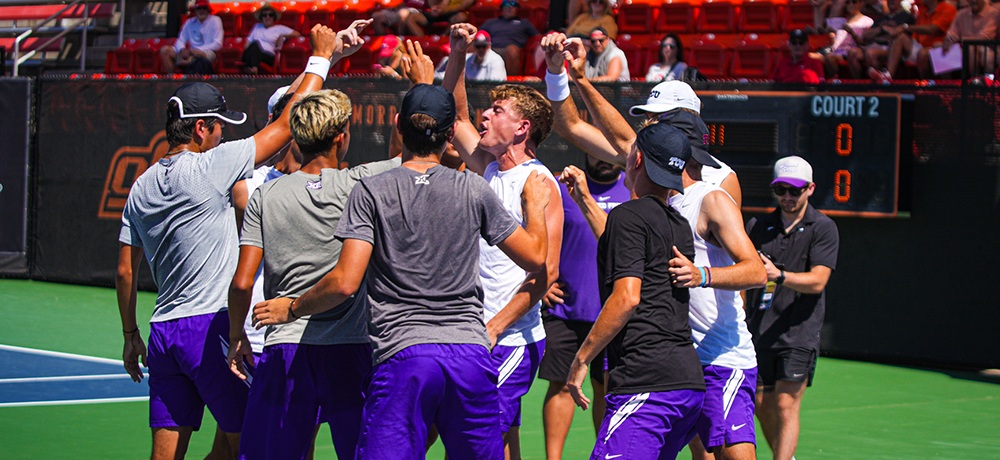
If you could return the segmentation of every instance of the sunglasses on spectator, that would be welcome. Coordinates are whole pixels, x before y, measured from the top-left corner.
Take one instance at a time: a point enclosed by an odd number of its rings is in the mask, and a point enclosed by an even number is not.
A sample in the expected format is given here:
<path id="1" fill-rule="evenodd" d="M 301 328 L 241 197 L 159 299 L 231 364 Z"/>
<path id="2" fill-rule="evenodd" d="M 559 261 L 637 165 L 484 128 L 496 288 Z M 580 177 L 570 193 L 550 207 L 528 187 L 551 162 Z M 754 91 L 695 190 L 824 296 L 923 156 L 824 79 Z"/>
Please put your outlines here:
<path id="1" fill-rule="evenodd" d="M 272 13 L 262 13 L 261 16 L 261 18 L 276 18 L 276 14 Z"/>
<path id="2" fill-rule="evenodd" d="M 206 11 L 210 9 L 208 6 L 197 6 L 193 9 L 196 11 L 201 10 Z"/>
<path id="3" fill-rule="evenodd" d="M 661 46 L 664 48 L 677 49 L 677 44 L 673 43 L 663 43 Z"/>
<path id="4" fill-rule="evenodd" d="M 790 193 L 792 197 L 798 197 L 802 195 L 807 187 L 795 188 L 797 187 L 790 187 L 779 185 L 775 185 L 771 187 L 774 194 L 779 197 L 785 195 L 786 193 Z"/>

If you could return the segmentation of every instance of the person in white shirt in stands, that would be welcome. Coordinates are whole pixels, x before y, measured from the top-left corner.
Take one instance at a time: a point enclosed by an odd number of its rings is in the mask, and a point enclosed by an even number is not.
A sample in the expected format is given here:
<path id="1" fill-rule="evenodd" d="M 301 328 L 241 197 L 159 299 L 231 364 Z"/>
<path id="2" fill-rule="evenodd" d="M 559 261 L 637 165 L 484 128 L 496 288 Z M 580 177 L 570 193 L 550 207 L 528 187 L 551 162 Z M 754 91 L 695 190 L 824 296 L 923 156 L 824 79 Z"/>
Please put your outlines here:
<path id="1" fill-rule="evenodd" d="M 222 47 L 223 33 L 223 28 L 221 19 L 211 13 L 209 0 L 196 0 L 194 8 L 195 17 L 188 19 L 183 26 L 179 36 L 173 46 L 165 46 L 160 49 L 161 60 L 164 74 L 174 73 L 177 67 L 183 68 L 185 73 L 192 74 L 207 74 L 214 73 L 213 63 L 216 57 L 216 52 Z"/>
<path id="2" fill-rule="evenodd" d="M 590 38 L 587 46 L 588 50 L 585 70 L 587 79 L 592 82 L 612 82 L 616 81 L 625 82 L 630 81 L 630 76 L 627 59 L 623 51 L 618 48 L 605 29 L 598 27 L 590 31 Z"/>
<path id="3" fill-rule="evenodd" d="M 473 44 L 475 47 L 475 52 L 468 54 L 466 60 L 465 72 L 467 80 L 482 81 L 506 81 L 507 77 L 506 65 L 502 57 L 497 53 L 491 49 L 491 38 L 488 32 L 480 30 L 475 36 Z"/>
<path id="4" fill-rule="evenodd" d="M 246 65 L 244 71 L 248 74 L 258 74 L 261 62 L 274 66 L 276 53 L 287 39 L 302 36 L 299 32 L 287 26 L 276 23 L 282 14 L 270 4 L 265 4 L 260 8 L 254 14 L 258 22 L 247 37 L 247 45 L 242 55 L 241 61 Z"/>
<path id="5" fill-rule="evenodd" d="M 684 72 L 687 68 L 687 64 L 683 61 L 683 46 L 681 40 L 676 34 L 671 33 L 664 36 L 660 43 L 660 58 L 658 62 L 652 64 L 649 68 L 645 77 L 646 82 L 653 82 L 682 80 Z"/>

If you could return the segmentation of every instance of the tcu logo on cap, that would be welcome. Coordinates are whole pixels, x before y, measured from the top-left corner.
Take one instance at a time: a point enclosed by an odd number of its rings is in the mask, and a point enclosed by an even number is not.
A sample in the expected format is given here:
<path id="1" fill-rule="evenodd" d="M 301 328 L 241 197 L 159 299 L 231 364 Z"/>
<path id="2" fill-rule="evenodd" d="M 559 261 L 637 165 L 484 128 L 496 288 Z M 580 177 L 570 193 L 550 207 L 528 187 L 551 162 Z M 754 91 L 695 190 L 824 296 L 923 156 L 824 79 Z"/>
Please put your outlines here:
<path id="1" fill-rule="evenodd" d="M 671 157 L 668 163 L 669 166 L 673 168 L 680 169 L 680 170 L 684 169 L 685 165 L 686 164 L 684 160 L 677 157 Z"/>
<path id="2" fill-rule="evenodd" d="M 656 90 L 652 90 L 650 94 L 652 98 L 658 98 L 660 94 L 660 92 Z"/>

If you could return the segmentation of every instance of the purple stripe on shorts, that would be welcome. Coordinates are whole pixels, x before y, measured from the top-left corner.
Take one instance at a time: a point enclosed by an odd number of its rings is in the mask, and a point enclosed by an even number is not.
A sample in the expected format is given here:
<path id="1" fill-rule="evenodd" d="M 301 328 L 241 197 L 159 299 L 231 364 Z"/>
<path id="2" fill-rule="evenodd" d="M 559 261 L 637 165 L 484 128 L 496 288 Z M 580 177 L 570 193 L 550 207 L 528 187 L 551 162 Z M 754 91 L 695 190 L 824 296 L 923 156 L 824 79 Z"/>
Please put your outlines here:
<path id="1" fill-rule="evenodd" d="M 701 410 L 704 393 L 696 390 L 677 390 L 634 394 L 614 394 L 606 396 L 607 410 L 599 432 L 591 460 L 618 459 L 674 459 L 680 451 L 695 436 L 693 429 Z"/>
<path id="2" fill-rule="evenodd" d="M 706 393 L 702 411 L 696 426 L 697 432 L 705 446 L 709 448 L 730 444 L 747 442 L 756 444 L 756 437 L 754 420 L 755 396 L 757 377 L 757 368 L 742 370 L 710 365 L 703 366 L 706 385 Z"/>

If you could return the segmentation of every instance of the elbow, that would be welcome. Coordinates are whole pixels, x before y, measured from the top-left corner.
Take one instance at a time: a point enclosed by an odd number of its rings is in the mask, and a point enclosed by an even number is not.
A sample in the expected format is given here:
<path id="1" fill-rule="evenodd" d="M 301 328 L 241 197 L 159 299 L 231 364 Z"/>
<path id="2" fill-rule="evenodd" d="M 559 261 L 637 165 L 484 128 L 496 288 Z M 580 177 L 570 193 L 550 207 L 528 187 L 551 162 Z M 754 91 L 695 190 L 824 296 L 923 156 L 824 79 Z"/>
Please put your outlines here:
<path id="1" fill-rule="evenodd" d="M 826 286 L 826 282 L 818 282 L 812 284 L 808 286 L 807 291 L 809 292 L 803 292 L 807 294 L 819 295 L 824 291 Z"/>
<path id="2" fill-rule="evenodd" d="M 230 297 L 237 296 L 251 296 L 253 287 L 253 279 L 248 280 L 234 279 L 232 280 L 229 290 Z"/>

